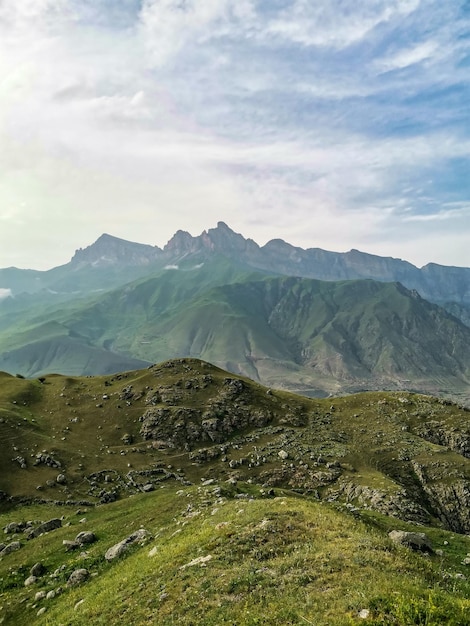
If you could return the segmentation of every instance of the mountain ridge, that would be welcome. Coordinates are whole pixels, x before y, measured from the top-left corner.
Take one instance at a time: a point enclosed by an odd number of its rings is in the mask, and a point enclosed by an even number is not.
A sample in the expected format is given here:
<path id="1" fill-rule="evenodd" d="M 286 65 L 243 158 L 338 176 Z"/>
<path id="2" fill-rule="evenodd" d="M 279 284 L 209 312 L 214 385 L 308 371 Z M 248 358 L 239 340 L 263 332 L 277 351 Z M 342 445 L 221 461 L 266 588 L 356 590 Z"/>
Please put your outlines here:
<path id="1" fill-rule="evenodd" d="M 103 272 L 103 283 L 110 279 L 105 270 L 117 272 L 120 268 L 128 268 L 130 280 L 146 273 L 194 256 L 207 258 L 214 254 L 220 254 L 259 270 L 322 280 L 335 280 L 369 278 L 383 282 L 400 282 L 410 289 L 416 289 L 422 297 L 441 304 L 451 302 L 461 305 L 470 305 L 470 268 L 440 265 L 435 263 L 429 263 L 419 268 L 408 262 L 397 258 L 375 255 L 353 249 L 348 252 L 332 252 L 317 248 L 304 249 L 290 244 L 281 239 L 274 239 L 261 246 L 237 233 L 220 220 L 216 227 L 206 230 L 196 237 L 183 230 L 178 230 L 163 248 L 132 242 L 106 234 L 101 235 L 92 245 L 77 250 L 68 264 L 46 271 L 0 269 L 0 288 L 9 289 L 16 295 L 22 289 L 38 291 L 41 287 L 53 289 L 64 282 L 64 274 L 72 270 L 94 270 L 95 276 L 92 282 L 96 284 L 99 271 Z M 17 288 L 15 281 L 21 284 L 22 272 L 35 272 Z M 111 283 L 116 285 L 119 277 L 112 277 Z"/>

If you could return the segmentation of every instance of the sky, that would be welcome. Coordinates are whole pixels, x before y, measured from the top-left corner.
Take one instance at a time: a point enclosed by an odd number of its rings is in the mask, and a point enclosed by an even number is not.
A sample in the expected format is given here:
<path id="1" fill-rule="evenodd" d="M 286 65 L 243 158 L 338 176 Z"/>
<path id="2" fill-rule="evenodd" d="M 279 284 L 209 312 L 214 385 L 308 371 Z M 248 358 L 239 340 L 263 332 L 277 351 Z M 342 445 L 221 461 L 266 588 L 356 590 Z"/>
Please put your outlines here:
<path id="1" fill-rule="evenodd" d="M 0 267 L 46 269 L 68 262 L 76 249 L 92 244 L 102 233 L 162 247 L 179 228 L 197 236 L 220 221 L 262 245 L 275 237 L 297 246 L 342 251 L 353 249 L 407 260 L 420 267 L 429 262 L 470 267 L 470 0 L 108 0 L 0 0 Z"/>

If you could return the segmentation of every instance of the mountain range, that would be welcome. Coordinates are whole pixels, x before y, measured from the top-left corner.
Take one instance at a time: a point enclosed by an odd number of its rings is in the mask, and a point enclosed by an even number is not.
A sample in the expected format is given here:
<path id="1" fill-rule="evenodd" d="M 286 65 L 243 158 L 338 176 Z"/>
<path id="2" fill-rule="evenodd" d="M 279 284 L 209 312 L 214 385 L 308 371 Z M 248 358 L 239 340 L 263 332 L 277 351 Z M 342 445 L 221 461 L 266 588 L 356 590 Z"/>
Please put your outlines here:
<path id="1" fill-rule="evenodd" d="M 405 261 L 371 255 L 354 250 L 344 253 L 298 248 L 276 239 L 261 247 L 221 223 L 196 237 L 179 230 L 163 249 L 122 240 L 105 234 L 89 247 L 77 251 L 69 263 L 45 272 L 12 268 L 0 270 L 0 292 L 7 296 L 0 300 L 0 370 L 32 377 L 51 372 L 75 375 L 103 374 L 145 366 L 169 358 L 189 356 L 201 358 L 274 387 L 281 387 L 312 395 L 338 394 L 364 389 L 406 389 L 448 394 L 468 402 L 470 375 L 470 269 L 429 264 L 420 269 Z"/>

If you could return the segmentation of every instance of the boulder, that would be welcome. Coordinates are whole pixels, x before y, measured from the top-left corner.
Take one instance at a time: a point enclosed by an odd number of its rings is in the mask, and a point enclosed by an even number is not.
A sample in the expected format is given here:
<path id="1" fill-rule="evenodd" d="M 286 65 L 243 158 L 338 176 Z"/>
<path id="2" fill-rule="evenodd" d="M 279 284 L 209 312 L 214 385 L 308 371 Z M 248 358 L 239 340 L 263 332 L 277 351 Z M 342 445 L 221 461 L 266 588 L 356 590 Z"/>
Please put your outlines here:
<path id="1" fill-rule="evenodd" d="M 121 556 L 125 552 L 133 545 L 144 541 L 149 538 L 150 538 L 150 534 L 144 529 L 140 529 L 129 536 L 120 542 L 108 549 L 105 555 L 105 560 L 110 561 Z"/>
<path id="2" fill-rule="evenodd" d="M 23 532 L 23 531 L 25 527 L 26 526 L 24 522 L 11 522 L 5 527 L 4 528 L 4 533 L 7 534 L 18 533 Z"/>
<path id="3" fill-rule="evenodd" d="M 94 543 L 96 541 L 96 537 L 94 533 L 90 531 L 83 531 L 79 533 L 78 533 L 75 539 L 75 542 L 81 546 L 82 545 Z"/>
<path id="4" fill-rule="evenodd" d="M 411 548 L 412 550 L 430 553 L 434 552 L 430 540 L 425 533 L 411 532 L 396 530 L 391 530 L 389 534 L 390 539 L 395 543 Z"/>
<path id="5" fill-rule="evenodd" d="M 38 562 L 31 568 L 30 572 L 31 576 L 39 577 L 43 575 L 45 573 L 46 569 L 44 565 L 42 563 Z"/>
<path id="6" fill-rule="evenodd" d="M 6 545 L 0 553 L 0 556 L 5 556 L 12 552 L 19 550 L 21 546 L 20 542 L 16 541 L 15 541 L 11 543 L 7 545 Z"/>
<path id="7" fill-rule="evenodd" d="M 73 571 L 68 580 L 67 583 L 68 586 L 76 586 L 84 582 L 88 579 L 90 575 L 87 569 L 82 568 Z"/>
<path id="8" fill-rule="evenodd" d="M 32 539 L 44 533 L 49 532 L 62 526 L 62 521 L 58 518 L 54 518 L 32 529 L 27 535 L 27 539 Z"/>

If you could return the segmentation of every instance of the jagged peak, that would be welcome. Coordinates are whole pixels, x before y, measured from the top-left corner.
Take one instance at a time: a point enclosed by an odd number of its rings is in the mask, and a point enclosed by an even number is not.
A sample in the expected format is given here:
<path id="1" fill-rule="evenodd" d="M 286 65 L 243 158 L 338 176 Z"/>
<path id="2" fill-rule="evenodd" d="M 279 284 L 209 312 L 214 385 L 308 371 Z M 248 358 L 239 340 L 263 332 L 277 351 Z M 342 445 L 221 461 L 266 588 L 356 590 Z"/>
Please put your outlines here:
<path id="1" fill-rule="evenodd" d="M 161 251 L 158 247 L 145 244 L 136 243 L 120 238 L 114 236 L 104 232 L 94 243 L 83 249 L 81 248 L 76 251 L 71 261 L 72 265 L 85 265 L 87 264 L 96 266 L 113 265 L 124 263 L 134 265 L 145 265 L 155 259 Z"/>

